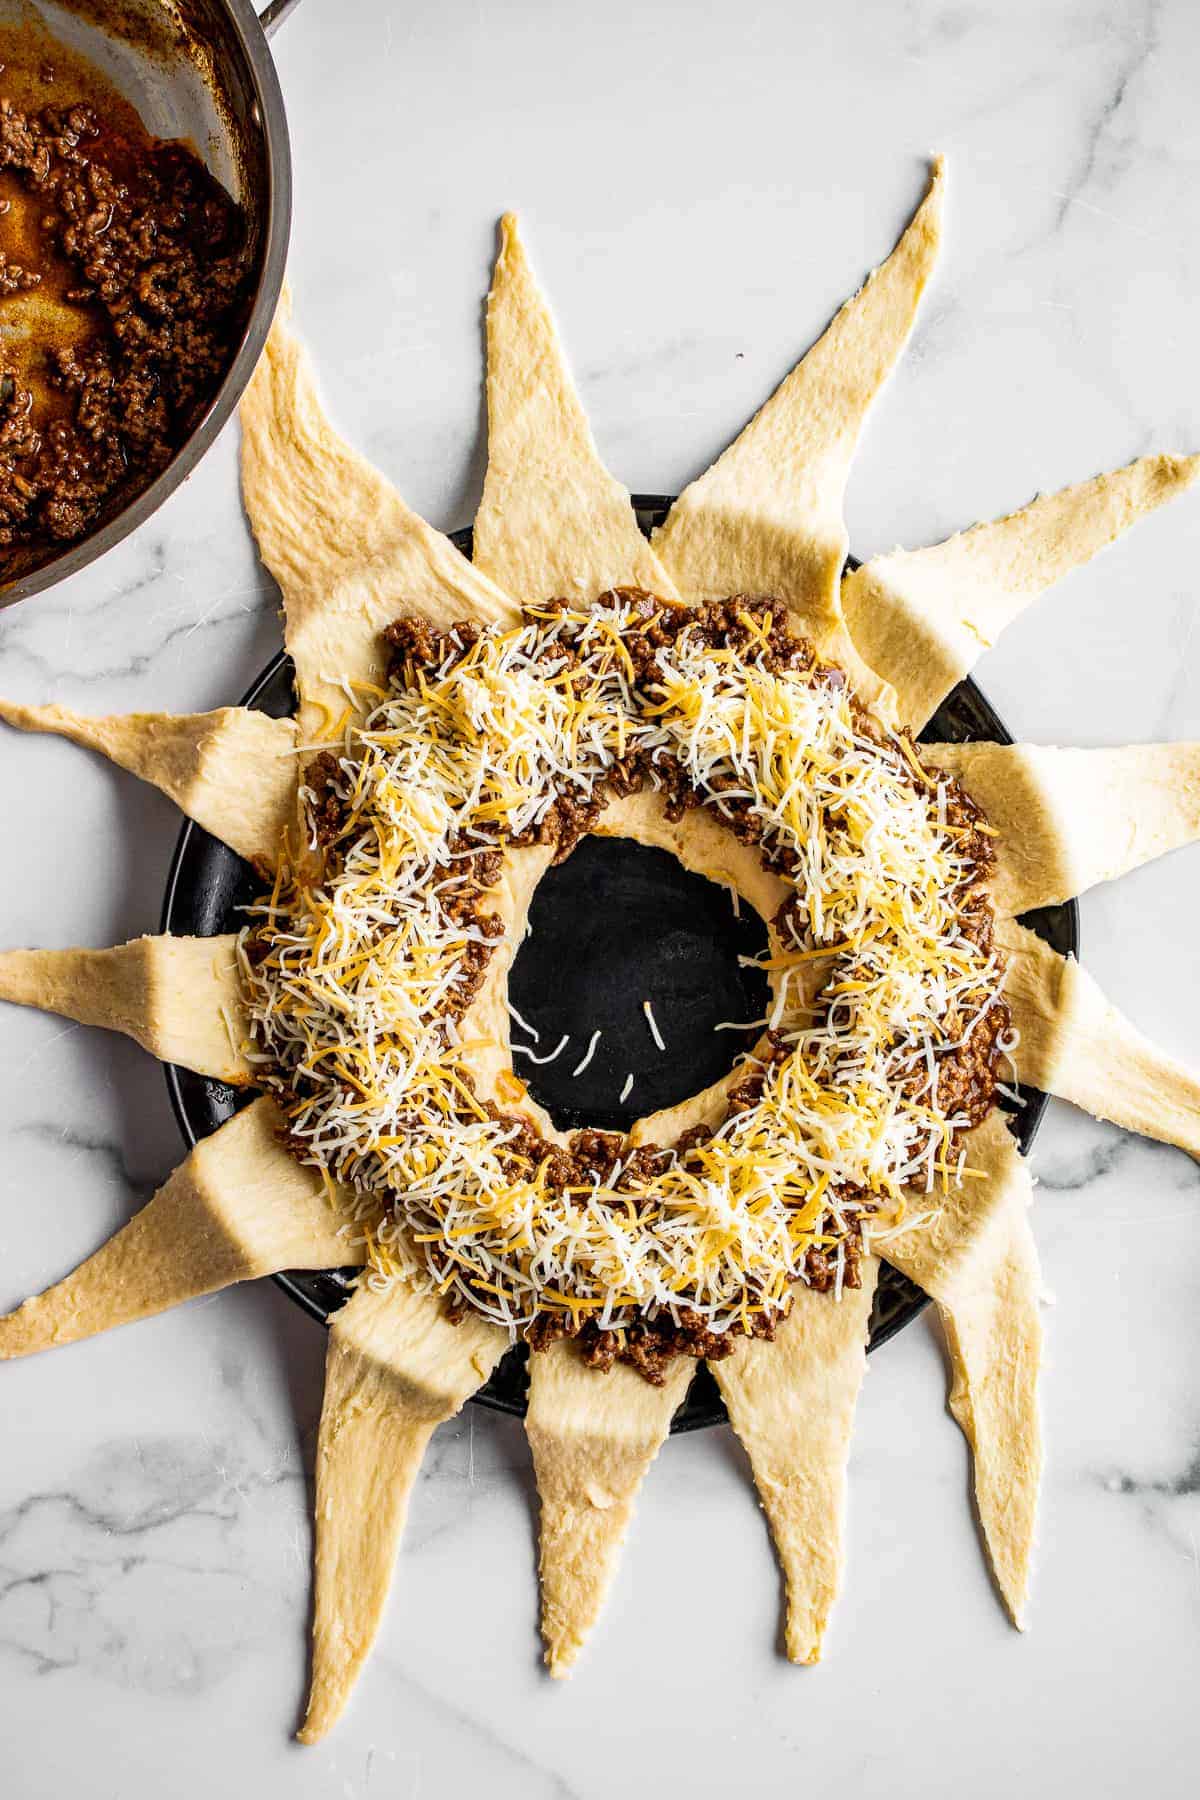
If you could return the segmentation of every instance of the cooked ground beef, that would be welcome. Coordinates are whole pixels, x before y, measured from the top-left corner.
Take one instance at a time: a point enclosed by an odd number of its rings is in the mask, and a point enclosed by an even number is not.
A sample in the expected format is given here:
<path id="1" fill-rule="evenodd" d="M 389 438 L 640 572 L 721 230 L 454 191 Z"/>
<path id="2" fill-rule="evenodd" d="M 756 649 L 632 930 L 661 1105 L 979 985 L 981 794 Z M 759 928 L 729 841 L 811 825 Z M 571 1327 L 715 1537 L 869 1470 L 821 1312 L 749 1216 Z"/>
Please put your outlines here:
<path id="1" fill-rule="evenodd" d="M 587 1366 L 607 1372 L 617 1360 L 631 1365 L 650 1385 L 663 1386 L 673 1361 L 681 1354 L 709 1362 L 723 1360 L 734 1352 L 740 1335 L 772 1341 L 782 1314 L 755 1314 L 748 1331 L 739 1328 L 722 1334 L 710 1331 L 698 1314 L 682 1308 L 676 1320 L 666 1314 L 640 1320 L 623 1331 L 602 1330 L 589 1320 L 575 1335 L 561 1315 L 542 1315 L 525 1335 L 532 1349 L 540 1350 L 562 1337 L 575 1336 L 580 1357 Z"/>
<path id="2" fill-rule="evenodd" d="M 310 761 L 305 772 L 305 782 L 313 796 L 310 807 L 313 835 L 318 847 L 324 849 L 336 840 L 343 830 L 349 817 L 349 807 L 339 790 L 341 786 L 341 772 L 337 758 L 330 752 L 322 751 Z"/>
<path id="3" fill-rule="evenodd" d="M 947 1116 L 965 1115 L 968 1129 L 982 1122 L 994 1103 L 1000 1056 L 999 1041 L 1011 1027 L 1011 1013 L 1006 1003 L 1001 1000 L 977 1021 L 960 1047 L 942 1058 L 938 1066 L 937 1102 Z"/>
<path id="4" fill-rule="evenodd" d="M 383 640 L 389 651 L 389 678 L 398 685 L 404 685 L 411 671 L 417 669 L 436 669 L 459 658 L 478 641 L 482 628 L 473 623 L 461 622 L 451 627 L 449 631 L 441 631 L 425 618 L 409 615 L 397 619 L 382 632 Z"/>
<path id="5" fill-rule="evenodd" d="M 685 629 L 700 632 L 707 647 L 762 651 L 771 671 L 813 671 L 813 678 L 838 689 L 846 683 L 842 671 L 819 663 L 809 643 L 793 635 L 782 603 L 743 596 L 689 610 L 637 590 L 618 590 L 647 623 L 624 638 L 640 684 L 654 681 L 656 657 Z M 708 1125 L 693 1126 L 670 1147 L 651 1144 L 631 1147 L 624 1134 L 591 1129 L 575 1132 L 564 1146 L 544 1138 L 526 1116 L 484 1101 L 487 1113 L 510 1130 L 503 1158 L 514 1180 L 545 1167 L 547 1185 L 559 1190 L 605 1184 L 635 1198 L 652 1177 L 703 1145 L 714 1133 Z M 619 1359 L 659 1386 L 678 1354 L 714 1362 L 732 1353 L 741 1334 L 771 1339 L 783 1313 L 760 1313 L 722 1333 L 712 1333 L 698 1314 L 683 1308 L 608 1330 L 558 1311 L 538 1314 L 524 1335 L 533 1351 L 570 1336 L 587 1365 L 606 1370 Z M 560 861 L 593 826 L 610 796 L 635 792 L 651 778 L 665 794 L 668 814 L 676 818 L 705 801 L 678 763 L 660 755 L 652 765 L 635 753 L 612 771 L 590 801 L 561 793 L 536 833 L 536 842 L 554 845 Z M 1002 1001 L 978 1019 L 963 1044 L 939 1062 L 938 1101 L 945 1111 L 980 1123 L 994 1102 L 998 1041 L 1011 1021 Z M 947 822 L 958 834 L 971 873 L 959 896 L 963 932 L 986 951 L 991 948 L 992 911 L 979 888 L 995 858 L 981 810 L 955 781 L 929 772 L 946 783 Z M 454 664 L 477 642 L 480 628 L 463 623 L 441 631 L 422 618 L 405 616 L 383 633 L 390 652 L 390 679 L 399 686 Z M 500 856 L 495 850 L 470 856 L 467 842 L 458 840 L 441 899 L 450 918 L 479 924 L 493 940 L 500 930 L 488 907 L 487 890 L 499 878 Z M 316 840 L 336 858 L 349 813 L 340 797 L 340 767 L 332 753 L 321 753 L 307 766 Z M 860 1286 L 861 1235 L 856 1227 L 843 1242 L 842 1253 L 813 1245 L 805 1255 L 806 1284 L 823 1293 L 835 1286 L 840 1259 L 844 1286 Z M 746 801 L 733 799 L 717 813 L 739 840 L 757 845 L 765 864 L 786 876 L 797 862 L 789 848 L 772 841 Z M 770 1068 L 786 1060 L 792 1050 L 773 1030 L 727 1094 L 728 1114 L 758 1105 Z M 464 974 L 445 1016 L 460 1019 L 482 983 L 494 944 L 470 944 Z M 873 718 L 852 698 L 857 728 L 878 743 L 885 741 Z M 788 898 L 775 921 L 784 935 L 790 916 L 803 923 L 799 898 Z M 870 1210 L 871 1195 L 845 1186 L 839 1196 Z M 447 1303 L 450 1317 L 464 1317 L 468 1304 L 460 1295 Z M 514 846 L 535 841 L 535 834 L 508 838 Z M 559 643 L 555 655 L 572 654 Z"/>
<path id="6" fill-rule="evenodd" d="M 21 203 L 21 228 L 36 239 L 17 260 L 0 248 L 0 325 L 17 295 L 33 294 L 34 312 L 8 320 L 9 348 L 0 353 L 0 579 L 22 572 L 88 532 L 152 481 L 199 422 L 232 359 L 250 302 L 251 262 L 243 213 L 183 144 L 152 141 L 123 110 L 120 127 L 90 104 L 57 101 L 28 112 L 0 93 L 0 179 Z"/>
<path id="7" fill-rule="evenodd" d="M 628 634 L 626 644 L 640 681 L 652 678 L 659 651 L 672 645 L 684 631 L 703 647 L 763 654 L 764 665 L 773 672 L 811 670 L 817 662 L 811 643 L 792 632 L 787 608 L 781 601 L 767 597 L 740 595 L 694 607 L 668 601 L 637 588 L 617 588 L 611 593 L 631 606 L 647 623 Z M 840 670 L 826 668 L 831 685 L 845 686 L 845 678 Z"/>
<path id="8" fill-rule="evenodd" d="M 10 261 L 6 253 L 0 250 L 0 296 L 21 291 L 29 291 L 38 286 L 41 279 L 36 273 L 23 269 L 19 264 Z"/>

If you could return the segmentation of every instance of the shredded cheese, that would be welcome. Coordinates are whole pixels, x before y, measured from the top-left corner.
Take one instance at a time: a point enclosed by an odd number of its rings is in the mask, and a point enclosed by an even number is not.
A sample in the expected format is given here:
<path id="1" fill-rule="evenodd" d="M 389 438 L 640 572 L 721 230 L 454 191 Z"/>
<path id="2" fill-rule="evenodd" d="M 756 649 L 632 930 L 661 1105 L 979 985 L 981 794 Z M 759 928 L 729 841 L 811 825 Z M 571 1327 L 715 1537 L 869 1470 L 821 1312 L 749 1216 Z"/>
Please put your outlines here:
<path id="1" fill-rule="evenodd" d="M 543 1056 L 538 1056 L 527 1046 L 519 1044 L 512 1045 L 512 1053 L 527 1056 L 531 1062 L 537 1066 L 544 1066 L 557 1060 L 570 1041 L 570 1034 L 563 1034 L 554 1050 Z"/>
<path id="2" fill-rule="evenodd" d="M 429 1292 L 452 1294 L 514 1332 L 548 1309 L 621 1330 L 640 1313 L 689 1309 L 719 1332 L 756 1312 L 781 1310 L 812 1246 L 833 1252 L 839 1292 L 845 1277 L 845 1242 L 882 1208 L 895 1215 L 907 1189 L 946 1188 L 972 1174 L 949 1149 L 963 1120 L 938 1107 L 938 1068 L 1000 1000 L 1002 965 L 963 930 L 961 898 L 974 870 L 946 819 L 945 797 L 904 739 L 868 728 L 843 685 L 767 666 L 767 628 L 748 611 L 751 651 L 715 650 L 686 627 L 659 652 L 654 674 L 639 687 L 624 637 L 646 623 L 619 595 L 590 609 L 530 610 L 521 626 L 483 631 L 473 643 L 385 694 L 361 724 L 347 726 L 336 791 L 348 821 L 319 873 L 285 865 L 239 941 L 239 967 L 253 1029 L 251 1058 L 282 1098 L 294 1147 L 347 1190 L 376 1280 L 402 1274 Z M 605 1181 L 558 1188 L 520 1149 L 521 1123 L 479 1104 L 459 1020 L 474 965 L 496 942 L 468 907 L 474 859 L 540 828 L 561 792 L 586 803 L 619 758 L 676 763 L 718 820 L 748 807 L 766 841 L 786 853 L 796 900 L 772 956 L 774 1044 L 738 1072 L 758 1076 L 758 1099 L 733 1109 L 708 1140 L 635 1181 L 620 1162 Z M 555 1060 L 570 1039 L 544 1055 L 513 1045 L 536 1066 Z M 642 1008 L 658 1049 L 667 1049 L 648 999 Z M 594 1032 L 576 1074 L 588 1067 L 601 1033 Z M 805 998 L 802 976 L 811 969 L 819 987 Z"/>
<path id="3" fill-rule="evenodd" d="M 526 1021 L 506 995 L 505 1000 L 506 1010 L 514 1022 L 531 1037 L 535 1043 L 540 1041 L 540 1032 Z"/>
<path id="4" fill-rule="evenodd" d="M 666 1045 L 653 1012 L 651 1000 L 647 999 L 642 1002 L 642 1010 L 645 1017 L 654 1042 L 660 1052 L 665 1052 Z"/>

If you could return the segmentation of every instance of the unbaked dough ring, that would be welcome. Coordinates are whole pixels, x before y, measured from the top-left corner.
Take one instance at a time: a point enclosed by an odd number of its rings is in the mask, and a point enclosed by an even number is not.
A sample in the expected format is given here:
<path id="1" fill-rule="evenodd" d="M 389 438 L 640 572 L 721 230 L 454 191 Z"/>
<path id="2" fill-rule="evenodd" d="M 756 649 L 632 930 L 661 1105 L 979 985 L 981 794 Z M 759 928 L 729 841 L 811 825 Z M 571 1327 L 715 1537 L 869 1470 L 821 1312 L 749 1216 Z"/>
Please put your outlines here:
<path id="1" fill-rule="evenodd" d="M 505 1108 L 518 1102 L 546 1138 L 565 1144 L 569 1135 L 555 1127 L 548 1113 L 532 1098 L 512 1064 L 510 1016 L 506 1002 L 508 978 L 538 882 L 554 860 L 552 848 L 532 846 L 503 849 L 501 871 L 491 909 L 503 922 L 504 934 L 489 962 L 480 990 L 463 1020 L 462 1032 L 477 1093 Z M 738 841 L 709 811 L 696 807 L 681 821 L 669 820 L 662 795 L 648 789 L 609 801 L 597 821 L 593 836 L 626 839 L 673 854 L 683 867 L 725 887 L 757 912 L 768 926 L 791 889 L 765 866 L 755 849 Z M 634 1142 L 671 1141 L 702 1115 L 704 1096 L 693 1096 L 669 1111 L 636 1122 L 630 1131 Z M 705 1094 L 713 1097 L 739 1074 L 736 1068 Z M 652 1124 L 669 1133 L 655 1139 Z M 769 976 L 773 992 L 779 977 L 772 971 Z M 673 1128 L 674 1117 L 687 1121 Z"/>
<path id="2" fill-rule="evenodd" d="M 896 250 L 709 474 L 691 485 L 647 552 L 623 490 L 601 466 L 546 310 L 508 222 L 489 315 L 491 462 L 479 532 L 482 559 L 530 598 L 638 581 L 663 589 L 655 553 L 686 597 L 711 599 L 749 588 L 784 596 L 807 632 L 877 706 L 916 723 L 1002 625 L 1051 580 L 1196 476 L 1195 458 L 1150 458 L 927 551 L 878 558 L 840 588 L 845 469 L 864 414 L 903 342 L 938 247 L 941 170 Z M 299 728 L 246 713 L 88 720 L 59 708 L 0 707 L 11 724 L 73 737 L 159 786 L 198 822 L 266 869 L 296 806 L 295 744 L 334 740 L 362 690 L 382 669 L 377 628 L 407 607 L 440 621 L 516 621 L 517 603 L 407 508 L 388 483 L 331 431 L 286 318 L 286 301 L 243 407 L 245 500 L 265 557 L 280 581 L 302 700 Z M 336 1718 L 376 1626 L 406 1499 L 429 1430 L 484 1379 L 501 1344 L 483 1319 L 448 1328 L 433 1302 L 395 1290 L 385 1300 L 365 1285 L 333 1327 L 320 1459 L 314 1685 L 305 1737 L 316 1737 Z M 966 1140 L 975 1178 L 879 1248 L 936 1299 L 954 1368 L 950 1403 L 972 1446 L 980 1516 L 998 1584 L 1015 1619 L 1023 1617 L 1040 1461 L 1036 1258 L 1027 1226 L 1028 1179 L 996 1115 Z M 280 1146 L 281 1115 L 262 1099 L 196 1150 L 135 1220 L 69 1278 L 0 1321 L 0 1355 L 19 1355 L 160 1310 L 175 1301 L 287 1265 L 342 1265 L 354 1257 L 321 1185 Z M 789 1583 L 789 1652 L 814 1656 L 839 1572 L 841 1476 L 862 1356 L 862 1295 L 843 1312 L 799 1301 L 838 1340 L 823 1365 L 797 1323 L 776 1347 L 748 1343 L 718 1372 L 771 1519 Z M 551 1662 L 561 1670 L 576 1652 L 601 1602 L 635 1489 L 668 1424 L 673 1392 L 657 1396 L 627 1370 L 593 1376 L 560 1351 L 535 1368 L 530 1427 L 543 1495 L 545 1619 Z M 1082 973 L 1003 923 L 1022 1038 L 1017 1071 L 1102 1113 L 1193 1149 L 1198 1087 L 1106 1008 Z M 212 968 L 185 976 L 198 1012 L 153 998 L 177 953 L 143 944 L 108 953 L 18 953 L 2 966 L 11 997 L 131 1031 L 155 1051 L 224 1067 L 214 1022 Z M 1129 840 L 1112 851 L 1087 841 L 1083 820 L 1060 812 L 1050 763 L 1002 754 L 1052 799 L 1023 846 L 1015 829 L 1000 858 L 1012 910 L 1109 876 L 1196 833 L 1187 793 L 1164 795 L 1181 774 L 1176 752 L 1162 751 L 1159 771 L 1130 751 L 1120 772 L 1141 768 L 1124 801 Z M 726 844 L 701 847 L 699 814 L 674 851 L 737 888 Z M 648 796 L 610 808 L 610 820 L 641 841 L 661 841 Z M 506 868 L 507 906 L 516 920 L 538 870 Z M 809 1383 L 830 1427 L 813 1436 L 800 1428 Z M 372 1492 L 368 1533 L 348 1509 L 364 1481 Z M 750 871 L 741 888 L 766 917 L 773 898 Z M 688 1105 L 723 1109 L 723 1084 Z M 947 589 L 948 570 L 969 578 L 974 592 Z M 964 754 L 986 780 L 986 748 Z M 507 1014 L 492 1034 L 507 1058 Z M 506 516 L 526 540 L 504 542 Z"/>

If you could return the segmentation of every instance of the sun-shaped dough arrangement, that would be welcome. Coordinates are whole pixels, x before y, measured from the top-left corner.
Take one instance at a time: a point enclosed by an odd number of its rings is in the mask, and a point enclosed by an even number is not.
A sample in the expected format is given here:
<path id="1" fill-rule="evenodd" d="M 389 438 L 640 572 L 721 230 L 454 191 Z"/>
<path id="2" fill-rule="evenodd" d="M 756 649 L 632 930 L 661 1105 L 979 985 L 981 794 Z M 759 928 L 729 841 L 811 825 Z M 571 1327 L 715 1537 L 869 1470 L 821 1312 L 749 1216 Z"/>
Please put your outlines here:
<path id="1" fill-rule="evenodd" d="M 512 219 L 505 219 L 487 318 L 489 464 L 469 562 L 330 428 L 284 306 L 242 406 L 244 499 L 264 560 L 280 585 L 299 704 L 294 720 L 230 708 L 203 715 L 84 717 L 57 706 L 0 705 L 11 726 L 66 735 L 160 788 L 271 881 L 298 816 L 298 792 L 311 746 L 353 732 L 347 699 L 387 690 L 381 631 L 400 614 L 507 629 L 530 607 L 558 598 L 584 610 L 610 589 L 636 586 L 677 605 L 774 595 L 821 657 L 841 668 L 877 720 L 916 733 L 1001 630 L 1042 592 L 1196 477 L 1198 458 L 1149 456 L 923 550 L 899 550 L 848 570 L 842 494 L 865 415 L 903 347 L 938 250 L 944 184 L 940 165 L 901 241 L 713 467 L 685 491 L 649 544 L 639 531 L 627 492 L 603 467 Z M 922 747 L 926 761 L 958 778 L 989 819 L 996 851 L 988 881 L 1022 1081 L 1200 1157 L 1200 1080 L 1138 1035 L 1076 963 L 1057 954 L 1017 921 L 1200 836 L 1200 744 L 1160 744 L 1096 751 L 978 743 Z M 379 1626 L 410 1491 L 432 1431 L 486 1381 L 510 1335 L 477 1311 L 453 1322 L 435 1295 L 379 1277 L 361 1282 L 331 1324 L 316 1477 L 316 1562 L 311 1695 L 301 1738 L 318 1740 L 338 1718 Z M 936 1185 L 879 1251 L 935 1301 L 954 1371 L 949 1403 L 970 1444 L 980 1524 L 997 1585 L 1014 1623 L 1023 1623 L 1040 1474 L 1038 1264 L 1029 1218 L 1031 1182 L 1001 1113 L 993 1110 L 966 1140 L 971 1177 Z M 337 1191 L 287 1146 L 278 1099 L 265 1093 L 199 1145 L 134 1219 L 72 1274 L 0 1321 L 0 1357 L 71 1342 L 253 1276 L 365 1262 L 370 1246 L 347 1230 Z M 750 1462 L 786 1578 L 788 1657 L 815 1663 L 841 1572 L 845 1468 L 878 1260 L 870 1250 L 838 1299 L 800 1283 L 772 1342 L 748 1337 L 712 1370 Z M 602 1607 L 640 1483 L 667 1433 L 695 1364 L 680 1356 L 657 1387 L 622 1362 L 599 1374 L 560 1340 L 531 1358 L 527 1427 L 541 1500 L 542 1622 L 551 1673 L 566 1673 Z M 242 1087 L 255 1085 L 253 1041 L 234 936 L 211 939 L 148 937 L 108 951 L 13 951 L 0 956 L 0 997 L 131 1034 L 157 1058 Z M 693 811 L 680 824 L 644 794 L 633 808 L 610 808 L 594 828 L 659 844 L 765 909 L 759 863 Z M 482 985 L 499 1065 L 511 1069 L 504 980 L 530 891 L 549 854 L 539 847 L 505 852 L 509 932 Z"/>

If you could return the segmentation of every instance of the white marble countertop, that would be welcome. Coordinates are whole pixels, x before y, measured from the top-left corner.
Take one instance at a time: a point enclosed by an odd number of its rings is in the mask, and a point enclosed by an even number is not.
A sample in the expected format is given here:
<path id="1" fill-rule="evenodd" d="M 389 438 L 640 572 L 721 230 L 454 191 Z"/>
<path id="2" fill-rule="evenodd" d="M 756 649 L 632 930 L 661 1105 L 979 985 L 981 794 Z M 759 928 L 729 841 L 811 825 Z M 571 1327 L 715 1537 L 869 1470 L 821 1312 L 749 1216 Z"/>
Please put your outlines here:
<path id="1" fill-rule="evenodd" d="M 942 1354 L 924 1321 L 872 1358 L 853 1449 L 849 1576 L 820 1670 L 795 1670 L 779 1657 L 776 1570 L 739 1450 L 725 1430 L 671 1442 L 650 1475 L 608 1614 L 568 1686 L 544 1679 L 536 1636 L 532 1486 L 520 1426 L 473 1408 L 439 1434 L 419 1487 L 384 1634 L 345 1722 L 318 1750 L 291 1744 L 306 1675 L 310 1459 L 320 1397 L 323 1333 L 265 1283 L 79 1347 L 5 1367 L 0 1395 L 0 1789 L 13 1800 L 212 1795 L 579 1796 L 803 1792 L 872 1795 L 1193 1794 L 1200 1732 L 1200 1173 L 1190 1160 L 1054 1107 L 1036 1149 L 1037 1227 L 1050 1288 L 1046 1487 L 1031 1631 L 1014 1634 L 992 1595 L 970 1519 L 964 1442 L 945 1412 Z M 860 1 L 645 1 L 634 7 L 306 2 L 275 42 L 297 152 L 294 295 L 337 419 L 438 525 L 468 522 L 481 478 L 480 322 L 497 214 L 518 206 L 610 465 L 635 489 L 675 490 L 709 460 L 890 243 L 919 194 L 929 151 L 952 158 L 948 245 L 909 355 L 873 417 L 849 495 L 853 548 L 915 544 L 1152 448 L 1200 448 L 1195 338 L 1200 296 L 1200 15 L 1188 0 Z M 238 506 L 233 430 L 139 535 L 76 580 L 0 617 L 0 689 L 91 711 L 206 707 L 235 698 L 279 644 L 274 590 L 255 559 Z M 0 1304 L 59 1275 L 138 1204 L 181 1154 L 160 1072 L 130 1044 L 9 1009 L 0 1018 Z M 1026 616 L 980 669 L 985 688 L 1014 731 L 1048 743 L 1200 736 L 1200 499 L 1157 516 Z M 0 748 L 0 943 L 107 944 L 155 928 L 178 817 L 165 801 L 61 742 L 6 735 Z M 1196 997 L 1200 849 L 1084 900 L 1083 955 L 1116 1000 L 1159 1040 L 1200 1061 Z"/>

